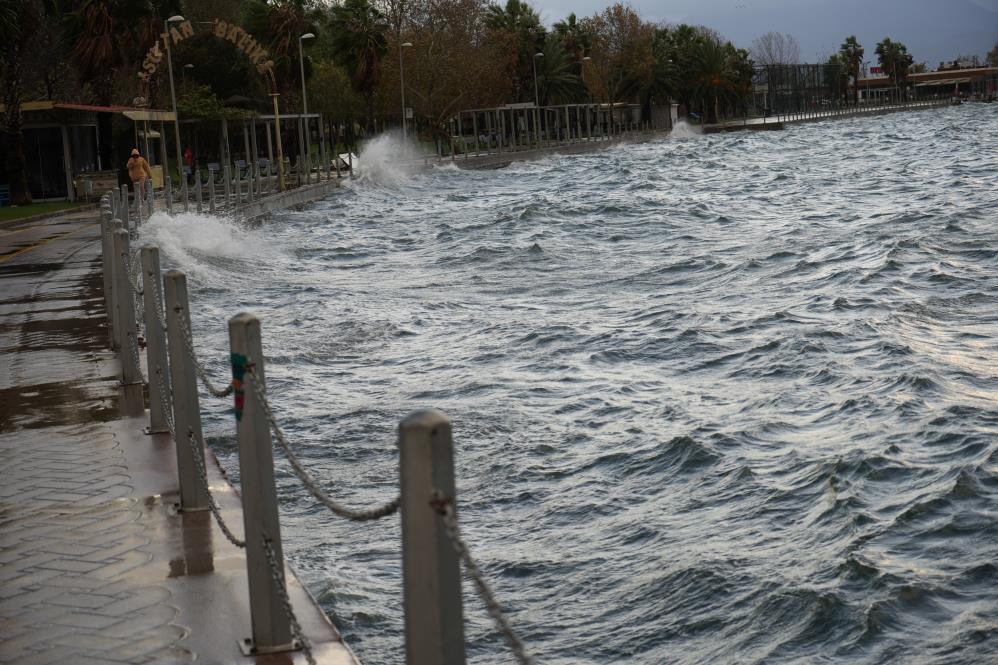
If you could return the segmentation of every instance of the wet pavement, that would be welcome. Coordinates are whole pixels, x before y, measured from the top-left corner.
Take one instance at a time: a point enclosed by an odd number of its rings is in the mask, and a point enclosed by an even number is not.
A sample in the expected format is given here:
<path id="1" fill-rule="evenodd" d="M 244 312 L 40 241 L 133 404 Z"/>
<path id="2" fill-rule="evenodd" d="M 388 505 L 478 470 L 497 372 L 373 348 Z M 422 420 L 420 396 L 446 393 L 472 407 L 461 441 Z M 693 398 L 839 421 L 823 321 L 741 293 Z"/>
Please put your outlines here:
<path id="1" fill-rule="evenodd" d="M 119 418 L 119 367 L 116 356 L 107 349 L 99 253 L 99 226 L 92 211 L 0 229 L 0 461 L 5 476 L 0 491 L 0 663 L 13 663 L 279 663 L 306 662 L 302 652 L 243 657 L 237 643 L 251 634 L 244 552 L 228 543 L 208 512 L 178 514 L 173 507 L 178 498 L 175 450 L 169 435 L 143 435 L 146 418 Z M 286 571 L 292 603 L 319 663 L 356 663 L 331 624 L 290 571 Z M 241 538 L 241 503 L 209 452 L 208 479 L 226 520 Z"/>

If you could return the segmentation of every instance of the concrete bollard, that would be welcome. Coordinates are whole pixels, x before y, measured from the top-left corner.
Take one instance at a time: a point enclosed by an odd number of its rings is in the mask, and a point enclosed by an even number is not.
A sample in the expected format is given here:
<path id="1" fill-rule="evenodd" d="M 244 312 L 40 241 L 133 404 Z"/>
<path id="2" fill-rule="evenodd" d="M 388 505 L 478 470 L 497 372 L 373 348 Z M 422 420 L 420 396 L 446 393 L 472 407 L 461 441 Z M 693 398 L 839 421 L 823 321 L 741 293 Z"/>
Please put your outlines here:
<path id="1" fill-rule="evenodd" d="M 128 185 L 124 183 L 121 187 L 121 202 L 119 219 L 122 221 L 123 226 L 127 231 L 129 228 L 129 202 Z"/>
<path id="2" fill-rule="evenodd" d="M 111 233 L 112 229 L 111 225 L 112 215 L 110 202 L 111 198 L 108 194 L 102 204 L 100 220 L 101 227 L 102 259 L 102 282 L 107 321 L 108 341 L 109 348 L 115 349 L 114 314 L 114 294 L 112 265 L 113 257 L 113 243 Z"/>
<path id="3" fill-rule="evenodd" d="M 148 434 L 168 432 L 168 415 L 164 408 L 169 408 L 170 398 L 169 388 L 170 382 L 165 335 L 160 323 L 163 312 L 159 309 L 163 303 L 159 251 L 157 246 L 147 245 L 141 248 L 141 256 L 143 275 L 143 299 L 147 349 L 146 354 L 149 379 L 150 415 L 150 426 L 145 430 Z"/>
<path id="4" fill-rule="evenodd" d="M 116 289 L 121 337 L 120 341 L 119 358 L 122 370 L 121 384 L 123 389 L 121 408 L 122 414 L 126 416 L 138 416 L 143 414 L 145 410 L 142 375 L 138 365 L 138 340 L 134 306 L 133 289 L 127 268 L 130 257 L 128 232 L 124 228 L 114 231 L 114 249 L 115 261 L 121 264 L 117 272 Z"/>
<path id="5" fill-rule="evenodd" d="M 224 180 L 223 185 L 225 200 L 224 205 L 227 209 L 231 201 L 231 185 L 230 180 L 231 176 L 228 163 L 224 163 L 222 171 Z"/>
<path id="6" fill-rule="evenodd" d="M 199 214 L 203 212 L 202 193 L 202 184 L 200 178 L 200 174 L 197 172 L 196 177 L 195 195 L 196 197 L 196 212 Z"/>
<path id="7" fill-rule="evenodd" d="M 450 421 L 445 414 L 434 409 L 414 413 L 401 422 L 399 428 L 402 543 L 403 555 L 403 601 L 405 620 L 406 661 L 408 665 L 449 665 L 466 663 L 459 558 L 446 532 L 441 516 L 431 504 L 436 491 L 454 502 L 455 496 L 452 431 Z"/>
<path id="8" fill-rule="evenodd" d="M 252 371 L 265 391 L 265 376 L 259 320 L 251 314 L 241 313 L 229 320 L 229 331 L 240 469 L 252 629 L 252 641 L 244 641 L 244 654 L 293 649 L 291 628 L 281 600 L 281 594 L 270 568 L 263 543 L 264 536 L 269 540 L 280 570 L 284 565 L 275 487 L 270 424 L 247 374 L 247 362 L 252 362 Z"/>
<path id="9" fill-rule="evenodd" d="M 200 444 L 203 439 L 197 383 L 193 360 L 188 350 L 180 320 L 181 315 L 190 324 L 186 280 L 185 273 L 171 269 L 164 275 L 164 286 L 166 301 L 167 340 L 170 360 L 170 383 L 173 388 L 173 410 L 180 495 L 180 510 L 187 512 L 205 510 L 209 508 L 208 498 L 199 477 L 198 467 L 189 439 L 192 432 L 197 443 L 197 454 L 203 459 L 203 449 Z"/>
<path id="10" fill-rule="evenodd" d="M 112 294 L 111 311 L 113 319 L 113 338 L 112 349 L 116 351 L 121 348 L 122 334 L 121 326 L 122 316 L 119 306 L 119 274 L 122 268 L 118 259 L 115 244 L 115 232 L 124 229 L 124 225 L 120 219 L 112 219 L 108 241 L 109 245 L 109 252 L 110 276 L 112 287 Z"/>

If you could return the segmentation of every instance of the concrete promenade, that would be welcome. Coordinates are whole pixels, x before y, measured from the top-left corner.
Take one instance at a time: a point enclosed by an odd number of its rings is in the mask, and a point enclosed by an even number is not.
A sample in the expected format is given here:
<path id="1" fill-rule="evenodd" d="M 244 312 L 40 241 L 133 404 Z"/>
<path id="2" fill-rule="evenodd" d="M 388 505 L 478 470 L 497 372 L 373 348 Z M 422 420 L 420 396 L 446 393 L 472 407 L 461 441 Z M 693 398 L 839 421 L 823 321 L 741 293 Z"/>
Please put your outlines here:
<path id="1" fill-rule="evenodd" d="M 178 495 L 175 452 L 169 435 L 143 435 L 147 419 L 119 417 L 120 369 L 116 356 L 107 349 L 101 274 L 99 227 L 94 210 L 0 228 L 0 461 L 4 475 L 0 491 L 0 662 L 32 665 L 47 663 L 234 663 L 281 664 L 306 662 L 302 652 L 243 657 L 237 642 L 251 636 L 245 554 L 227 541 L 207 511 L 177 515 L 173 507 Z M 285 571 L 292 603 L 319 664 L 357 663 L 332 625 L 290 571 Z M 229 524 L 242 536 L 241 502 L 209 452 L 208 479 Z"/>
<path id="2" fill-rule="evenodd" d="M 805 112 L 785 114 L 776 114 L 762 118 L 758 117 L 704 125 L 703 130 L 705 134 L 735 131 L 782 129 L 784 125 L 838 119 L 842 119 L 904 111 L 919 110 L 949 106 L 949 100 L 931 100 L 894 105 L 887 105 L 851 107 L 840 109 L 817 110 Z"/>

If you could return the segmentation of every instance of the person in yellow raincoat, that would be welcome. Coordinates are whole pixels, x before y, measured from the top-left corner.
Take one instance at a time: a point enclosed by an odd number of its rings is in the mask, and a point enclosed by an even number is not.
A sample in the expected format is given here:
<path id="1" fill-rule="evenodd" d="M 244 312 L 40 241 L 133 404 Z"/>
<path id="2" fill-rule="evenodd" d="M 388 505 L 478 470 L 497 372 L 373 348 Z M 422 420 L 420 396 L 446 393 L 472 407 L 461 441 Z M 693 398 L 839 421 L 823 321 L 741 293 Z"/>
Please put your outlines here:
<path id="1" fill-rule="evenodd" d="M 127 167 L 128 173 L 133 185 L 133 193 L 138 196 L 146 197 L 145 187 L 147 180 L 151 181 L 152 175 L 148 162 L 141 155 L 137 148 L 133 148 L 131 155 L 127 163 Z"/>

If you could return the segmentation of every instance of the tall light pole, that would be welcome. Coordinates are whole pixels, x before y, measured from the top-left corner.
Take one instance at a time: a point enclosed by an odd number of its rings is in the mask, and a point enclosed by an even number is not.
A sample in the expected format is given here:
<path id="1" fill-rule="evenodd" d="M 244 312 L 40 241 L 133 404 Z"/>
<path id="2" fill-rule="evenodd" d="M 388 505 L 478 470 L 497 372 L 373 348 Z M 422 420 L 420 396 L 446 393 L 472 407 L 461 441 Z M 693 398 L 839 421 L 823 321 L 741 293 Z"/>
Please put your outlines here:
<path id="1" fill-rule="evenodd" d="M 186 93 L 186 70 L 192 69 L 196 66 L 192 63 L 188 63 L 183 66 L 182 71 L 182 89 L 183 93 Z"/>
<path id="2" fill-rule="evenodd" d="M 164 38 L 168 63 L 171 97 L 174 119 L 177 167 L 178 171 L 178 176 L 181 182 L 185 211 L 188 211 L 188 194 L 187 179 L 184 177 L 182 167 L 183 163 L 179 127 L 179 119 L 177 108 L 170 42 L 170 23 L 177 23 L 185 21 L 185 17 L 178 15 L 173 15 L 164 22 Z"/>
<path id="3" fill-rule="evenodd" d="M 406 105 L 405 100 L 404 71 L 403 54 L 403 49 L 412 47 L 412 43 L 406 42 L 400 44 L 399 49 L 400 71 L 401 98 L 402 112 L 402 121 L 403 139 L 407 139 Z"/>
<path id="4" fill-rule="evenodd" d="M 864 99 L 864 104 L 869 104 L 870 87 L 869 74 L 867 71 L 867 67 L 870 63 L 870 61 L 861 61 L 861 65 L 862 69 L 865 74 L 867 82 L 867 92 L 866 99 Z M 857 77 L 855 84 L 858 93 L 859 82 Z"/>
<path id="5" fill-rule="evenodd" d="M 303 116 L 300 123 L 300 145 L 304 153 L 305 168 L 306 178 L 305 183 L 309 182 L 311 169 L 310 164 L 310 141 L 308 121 L 307 95 L 303 59 L 303 41 L 307 39 L 312 39 L 316 36 L 313 33 L 309 32 L 302 35 L 298 38 L 300 62 L 300 68 L 302 92 L 302 102 Z"/>
<path id="6" fill-rule="evenodd" d="M 534 54 L 532 59 L 535 91 L 535 134 L 537 141 L 537 145 L 540 146 L 540 120 L 539 97 L 537 76 L 536 67 L 537 58 L 544 57 L 543 51 Z"/>

